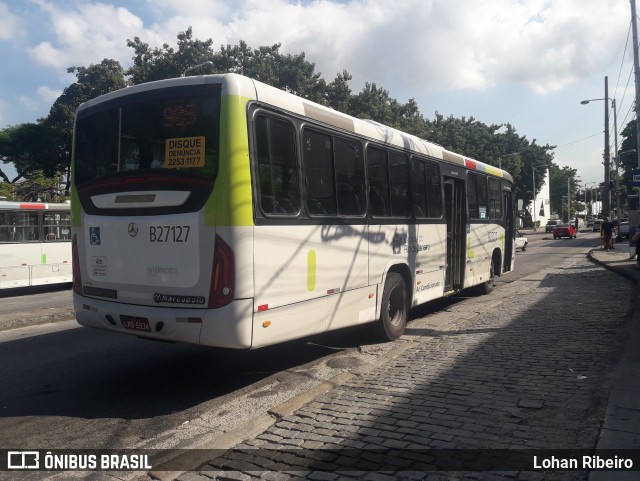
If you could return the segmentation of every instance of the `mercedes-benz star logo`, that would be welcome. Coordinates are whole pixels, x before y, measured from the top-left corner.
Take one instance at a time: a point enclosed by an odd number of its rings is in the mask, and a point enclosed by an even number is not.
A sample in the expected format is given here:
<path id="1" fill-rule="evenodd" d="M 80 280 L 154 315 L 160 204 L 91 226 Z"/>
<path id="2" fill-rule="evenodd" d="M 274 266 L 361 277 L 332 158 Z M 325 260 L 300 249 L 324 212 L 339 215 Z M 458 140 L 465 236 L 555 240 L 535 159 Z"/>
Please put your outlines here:
<path id="1" fill-rule="evenodd" d="M 128 232 L 131 238 L 132 237 L 136 237 L 138 233 L 138 228 L 137 224 L 133 223 L 130 223 L 128 226 Z"/>

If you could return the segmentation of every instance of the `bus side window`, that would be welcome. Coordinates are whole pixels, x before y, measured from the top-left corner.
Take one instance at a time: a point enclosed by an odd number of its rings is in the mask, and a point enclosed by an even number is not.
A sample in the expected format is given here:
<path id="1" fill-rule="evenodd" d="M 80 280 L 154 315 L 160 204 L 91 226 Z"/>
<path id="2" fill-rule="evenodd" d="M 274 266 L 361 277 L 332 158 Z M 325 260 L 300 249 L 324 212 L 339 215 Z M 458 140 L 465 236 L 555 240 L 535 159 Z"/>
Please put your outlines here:
<path id="1" fill-rule="evenodd" d="M 469 214 L 471 219 L 489 219 L 489 213 L 487 207 L 488 203 L 487 186 L 487 176 L 471 173 L 470 173 L 468 175 L 468 190 Z"/>
<path id="2" fill-rule="evenodd" d="M 502 203 L 502 199 L 500 181 L 497 179 L 489 178 L 489 217 L 492 219 L 503 219 Z"/>
<path id="3" fill-rule="evenodd" d="M 409 180 L 409 168 L 406 156 L 402 154 L 391 151 L 388 158 L 389 162 L 389 169 L 391 201 L 391 214 L 395 217 L 409 217 L 410 213 L 410 199 L 408 190 Z"/>
<path id="4" fill-rule="evenodd" d="M 360 143 L 335 137 L 334 140 L 334 153 L 335 157 L 334 161 L 337 185 L 337 190 L 338 212 L 341 215 L 352 216 L 360 216 L 364 215 L 366 205 L 364 191 L 365 193 L 364 164 L 361 145 Z"/>
<path id="5" fill-rule="evenodd" d="M 383 150 L 372 147 L 367 148 L 367 172 L 369 184 L 369 206 L 371 215 L 375 217 L 380 217 L 389 216 L 391 212 L 390 208 L 388 187 L 389 183 L 388 175 L 386 154 Z"/>
<path id="6" fill-rule="evenodd" d="M 260 208 L 266 214 L 296 214 L 299 210 L 300 201 L 295 136 L 293 125 L 285 121 L 260 115 L 256 118 L 257 170 L 260 194 Z"/>
<path id="7" fill-rule="evenodd" d="M 310 129 L 305 129 L 303 133 L 304 167 L 307 196 L 307 212 L 311 215 L 337 215 L 333 159 L 333 151 L 332 140 L 330 136 Z"/>
<path id="8" fill-rule="evenodd" d="M 416 218 L 423 218 L 427 217 L 428 208 L 427 207 L 426 188 L 425 169 L 425 165 L 423 161 L 414 157 L 411 164 L 412 170 L 412 185 L 413 207 L 413 211 Z"/>
<path id="9" fill-rule="evenodd" d="M 442 193 L 440 176 L 439 163 L 431 161 L 426 161 L 425 164 L 426 168 L 427 188 L 427 193 L 428 217 L 433 218 L 440 218 L 442 215 Z"/>

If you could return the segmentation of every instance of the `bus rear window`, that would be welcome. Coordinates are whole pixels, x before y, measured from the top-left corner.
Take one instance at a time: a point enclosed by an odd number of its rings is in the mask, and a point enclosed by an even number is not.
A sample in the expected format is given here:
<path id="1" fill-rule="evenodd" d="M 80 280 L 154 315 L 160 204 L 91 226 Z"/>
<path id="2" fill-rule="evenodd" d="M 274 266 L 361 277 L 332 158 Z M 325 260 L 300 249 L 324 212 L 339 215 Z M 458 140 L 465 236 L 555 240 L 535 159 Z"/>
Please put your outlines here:
<path id="1" fill-rule="evenodd" d="M 168 88 L 118 98 L 79 112 L 76 122 L 75 153 L 75 184 L 79 185 L 113 175 L 125 175 L 163 171 L 173 174 L 185 174 L 213 182 L 218 170 L 220 98 L 220 90 L 196 86 L 191 87 Z"/>

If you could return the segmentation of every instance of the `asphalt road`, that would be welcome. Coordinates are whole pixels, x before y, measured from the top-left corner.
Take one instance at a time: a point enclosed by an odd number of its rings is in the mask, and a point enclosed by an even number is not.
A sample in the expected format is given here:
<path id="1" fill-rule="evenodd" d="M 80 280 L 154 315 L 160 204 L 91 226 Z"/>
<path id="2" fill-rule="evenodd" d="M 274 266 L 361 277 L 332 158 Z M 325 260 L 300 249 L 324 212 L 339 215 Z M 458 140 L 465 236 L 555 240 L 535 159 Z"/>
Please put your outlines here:
<path id="1" fill-rule="evenodd" d="M 0 331 L 0 379 L 4 380 L 0 394 L 0 446 L 7 448 L 54 448 L 193 447 L 209 441 L 278 403 L 311 388 L 345 370 L 369 363 L 379 362 L 395 343 L 377 344 L 362 327 L 249 352 L 220 350 L 186 345 L 164 344 L 81 327 L 72 320 L 60 321 L 60 316 L 69 318 L 70 290 L 6 298 L 0 303 L 0 323 L 4 325 L 29 319 L 42 324 Z M 554 265 L 597 244 L 597 234 L 581 233 L 576 240 L 555 240 L 543 234 L 532 234 L 527 250 L 516 254 L 517 266 L 515 271 L 498 280 L 498 287 Z M 412 318 L 444 315 L 451 304 L 475 301 L 465 295 L 431 303 L 414 311 Z"/>

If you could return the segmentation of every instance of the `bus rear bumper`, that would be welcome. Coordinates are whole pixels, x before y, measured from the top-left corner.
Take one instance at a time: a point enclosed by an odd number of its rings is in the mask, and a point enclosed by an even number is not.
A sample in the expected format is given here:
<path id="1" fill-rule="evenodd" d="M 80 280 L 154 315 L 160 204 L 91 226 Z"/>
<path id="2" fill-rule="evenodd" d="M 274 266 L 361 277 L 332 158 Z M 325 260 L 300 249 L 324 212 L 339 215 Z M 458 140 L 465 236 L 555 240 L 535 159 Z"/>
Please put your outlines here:
<path id="1" fill-rule="evenodd" d="M 74 292 L 73 301 L 76 318 L 80 325 L 168 342 L 179 342 L 216 347 L 247 349 L 251 347 L 253 299 L 236 300 L 221 308 L 215 309 L 184 309 L 123 304 L 81 296 Z"/>

